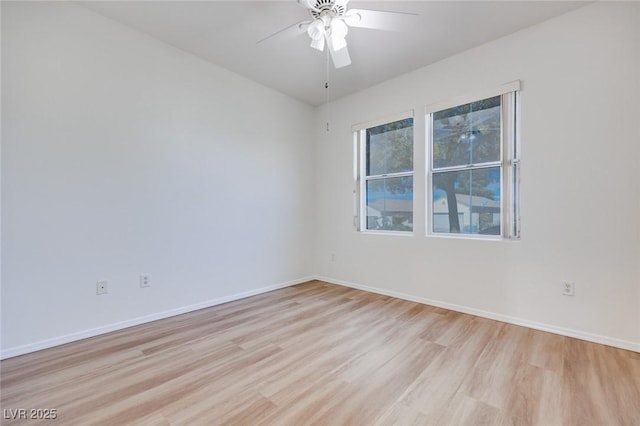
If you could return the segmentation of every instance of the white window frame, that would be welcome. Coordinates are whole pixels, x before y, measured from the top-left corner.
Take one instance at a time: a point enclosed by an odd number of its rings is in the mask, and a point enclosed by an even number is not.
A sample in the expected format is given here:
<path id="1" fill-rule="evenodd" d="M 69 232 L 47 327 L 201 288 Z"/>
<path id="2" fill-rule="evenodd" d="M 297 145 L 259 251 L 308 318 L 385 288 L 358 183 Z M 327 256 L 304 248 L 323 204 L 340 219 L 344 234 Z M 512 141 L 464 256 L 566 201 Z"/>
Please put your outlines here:
<path id="1" fill-rule="evenodd" d="M 426 233 L 428 237 L 458 238 L 490 240 L 500 240 L 509 239 L 516 240 L 520 238 L 520 210 L 519 203 L 520 193 L 519 188 L 520 168 L 519 107 L 520 81 L 515 81 L 493 89 L 431 105 L 425 108 L 426 128 L 426 195 Z M 452 171 L 477 170 L 500 166 L 501 198 L 501 229 L 500 235 L 492 235 L 461 233 L 442 233 L 433 231 L 434 224 L 433 215 L 433 175 L 438 172 Z M 501 153 L 500 160 L 479 165 L 470 165 L 466 164 L 462 166 L 434 168 L 433 163 L 433 116 L 436 112 L 496 96 L 501 96 Z"/>
<path id="2" fill-rule="evenodd" d="M 410 110 L 404 112 L 388 116 L 372 121 L 362 123 L 352 126 L 354 149 L 354 226 L 357 231 L 369 234 L 414 235 L 415 229 L 415 143 L 416 139 L 414 110 Z M 413 185 L 413 194 L 412 198 L 413 204 L 412 211 L 414 228 L 410 231 L 386 230 L 373 230 L 367 229 L 366 200 L 366 185 L 368 181 L 382 179 L 394 178 L 397 177 L 412 177 Z M 413 167 L 411 171 L 367 176 L 366 171 L 366 133 L 367 129 L 394 122 L 403 120 L 412 118 L 414 122 L 412 127 L 413 135 L 412 141 L 414 149 Z"/>

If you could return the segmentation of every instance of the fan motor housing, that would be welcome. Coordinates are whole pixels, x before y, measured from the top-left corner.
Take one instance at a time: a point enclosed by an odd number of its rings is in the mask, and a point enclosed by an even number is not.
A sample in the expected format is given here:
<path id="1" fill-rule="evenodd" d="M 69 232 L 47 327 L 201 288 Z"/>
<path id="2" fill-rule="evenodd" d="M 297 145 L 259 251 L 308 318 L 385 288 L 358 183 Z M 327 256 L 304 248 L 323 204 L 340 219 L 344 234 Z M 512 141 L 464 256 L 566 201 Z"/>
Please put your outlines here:
<path id="1" fill-rule="evenodd" d="M 344 6 L 335 4 L 335 0 L 316 0 L 315 5 L 316 10 L 311 9 L 310 12 L 312 16 L 316 19 L 321 17 L 328 12 L 332 13 L 336 16 L 343 16 L 346 10 Z"/>

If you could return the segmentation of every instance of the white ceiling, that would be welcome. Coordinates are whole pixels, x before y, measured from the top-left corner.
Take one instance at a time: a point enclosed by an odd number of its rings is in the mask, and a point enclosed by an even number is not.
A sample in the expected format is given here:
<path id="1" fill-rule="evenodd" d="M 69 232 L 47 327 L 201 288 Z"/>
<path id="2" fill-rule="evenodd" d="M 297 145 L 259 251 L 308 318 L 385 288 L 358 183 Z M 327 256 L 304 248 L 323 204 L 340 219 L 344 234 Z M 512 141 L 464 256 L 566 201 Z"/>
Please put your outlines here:
<path id="1" fill-rule="evenodd" d="M 80 3 L 92 10 L 141 31 L 234 72 L 312 105 L 326 103 L 327 95 L 324 85 L 326 78 L 326 54 L 309 48 L 309 37 L 305 33 L 293 39 L 257 42 L 270 34 L 309 17 L 308 12 L 293 0 L 281 1 L 89 1 Z M 352 28 L 346 36 L 353 65 L 339 69 L 330 69 L 330 99 L 333 100 L 427 65 L 582 6 L 588 3 L 579 1 L 352 1 L 348 5 L 353 8 L 419 13 L 415 26 L 406 32 L 391 32 Z"/>

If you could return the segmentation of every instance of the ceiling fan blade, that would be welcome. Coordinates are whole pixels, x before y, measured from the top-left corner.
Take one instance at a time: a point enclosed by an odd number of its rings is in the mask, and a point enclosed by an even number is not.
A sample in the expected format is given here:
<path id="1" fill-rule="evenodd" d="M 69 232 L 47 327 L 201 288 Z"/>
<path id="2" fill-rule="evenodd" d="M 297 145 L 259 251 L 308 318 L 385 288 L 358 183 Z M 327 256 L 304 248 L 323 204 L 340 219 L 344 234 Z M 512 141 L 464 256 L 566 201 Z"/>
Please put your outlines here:
<path id="1" fill-rule="evenodd" d="M 366 28 L 393 31 L 407 31 L 416 23 L 418 14 L 412 13 L 384 11 L 357 9 L 349 9 L 345 15 L 344 19 L 347 24 L 352 27 Z"/>
<path id="2" fill-rule="evenodd" d="M 297 3 L 302 6 L 308 9 L 309 9 L 320 12 L 318 11 L 321 11 L 315 7 L 315 0 L 297 0 Z"/>
<path id="3" fill-rule="evenodd" d="M 307 28 L 312 21 L 313 20 L 305 20 L 289 26 L 278 31 L 262 39 L 257 42 L 258 44 L 264 42 L 268 40 L 280 40 L 289 39 L 297 36 L 306 32 Z"/>
<path id="4" fill-rule="evenodd" d="M 332 60 L 336 69 L 344 67 L 350 65 L 351 61 L 347 46 L 343 48 L 338 50 L 334 50 L 331 42 L 327 43 L 329 48 Z"/>

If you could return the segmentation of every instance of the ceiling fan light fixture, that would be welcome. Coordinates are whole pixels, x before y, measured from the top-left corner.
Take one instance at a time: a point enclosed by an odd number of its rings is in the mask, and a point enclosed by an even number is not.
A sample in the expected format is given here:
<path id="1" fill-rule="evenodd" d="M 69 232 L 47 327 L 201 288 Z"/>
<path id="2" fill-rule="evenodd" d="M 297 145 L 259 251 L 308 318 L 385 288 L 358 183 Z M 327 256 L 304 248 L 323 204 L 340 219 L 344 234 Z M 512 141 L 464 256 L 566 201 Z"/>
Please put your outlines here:
<path id="1" fill-rule="evenodd" d="M 322 19 L 316 19 L 308 26 L 307 31 L 309 36 L 312 40 L 323 39 L 325 32 L 325 25 Z"/>
<path id="2" fill-rule="evenodd" d="M 315 49 L 321 51 L 323 51 L 325 46 L 325 37 L 323 36 L 319 37 L 321 38 L 316 39 L 312 39 L 310 46 Z"/>
<path id="3" fill-rule="evenodd" d="M 334 37 L 344 39 L 348 32 L 348 27 L 346 23 L 342 19 L 334 17 L 330 23 L 330 29 L 332 38 Z"/>

